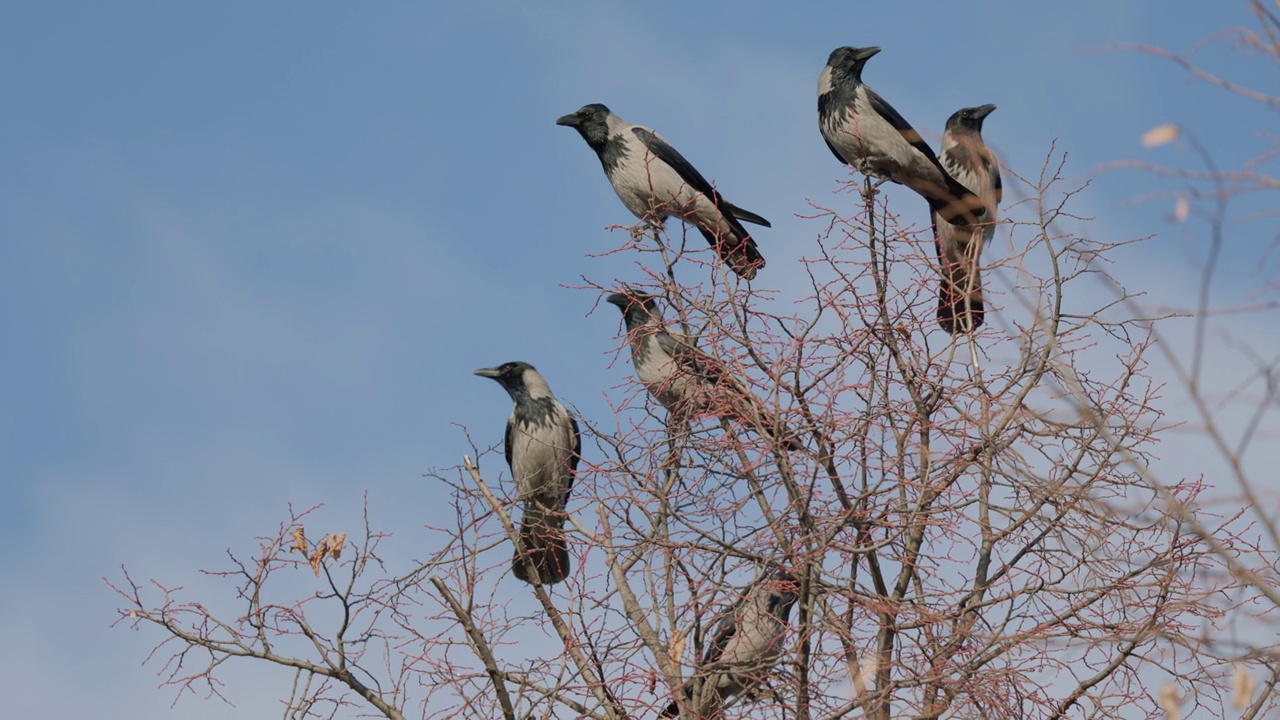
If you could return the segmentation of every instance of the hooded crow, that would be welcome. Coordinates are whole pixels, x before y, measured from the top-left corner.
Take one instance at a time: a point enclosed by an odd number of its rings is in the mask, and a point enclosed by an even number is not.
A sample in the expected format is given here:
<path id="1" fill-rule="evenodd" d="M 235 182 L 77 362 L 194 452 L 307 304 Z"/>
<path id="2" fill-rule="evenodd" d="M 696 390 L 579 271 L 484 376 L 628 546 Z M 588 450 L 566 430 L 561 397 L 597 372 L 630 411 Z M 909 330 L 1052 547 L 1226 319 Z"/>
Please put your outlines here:
<path id="1" fill-rule="evenodd" d="M 757 397 L 731 376 L 722 363 L 696 348 L 690 340 L 668 331 L 655 300 L 656 296 L 632 290 L 607 296 L 606 300 L 622 311 L 637 377 L 677 423 L 683 424 L 696 417 L 713 414 L 726 419 L 734 419 L 770 439 L 780 432 L 785 449 L 796 451 L 800 446 L 792 430 L 771 416 Z"/>
<path id="2" fill-rule="evenodd" d="M 946 173 L 934 152 L 913 127 L 890 105 L 872 89 L 862 82 L 861 74 L 866 61 L 880 51 L 879 47 L 841 47 L 832 52 L 819 78 L 818 95 L 819 126 L 826 143 L 837 159 L 869 176 L 885 177 L 910 188 L 925 198 L 933 211 L 949 223 L 967 224 L 981 217 L 984 210 L 982 201 Z"/>
<path id="3" fill-rule="evenodd" d="M 979 265 L 979 258 L 984 247 L 993 238 L 1002 194 L 1002 187 L 998 161 L 984 143 L 981 133 L 984 120 L 997 106 L 990 104 L 958 110 L 948 119 L 942 141 L 941 163 L 951 176 L 982 199 L 985 209 L 982 224 L 971 226 L 958 226 L 945 222 L 935 213 L 933 224 L 942 277 L 939 293 L 938 319 L 945 331 L 951 334 L 970 332 L 983 324 L 985 314 Z"/>
<path id="4" fill-rule="evenodd" d="M 672 215 L 697 228 L 733 272 L 751 280 L 766 262 L 740 220 L 770 228 L 770 223 L 760 216 L 732 205 L 678 152 L 653 130 L 627 123 L 601 104 L 588 104 L 574 113 L 557 118 L 556 124 L 575 128 L 597 154 L 612 186 L 624 204 L 636 217 L 660 223 Z"/>
<path id="5" fill-rule="evenodd" d="M 777 571 L 766 578 L 745 589 L 733 606 L 717 618 L 714 623 L 700 663 L 693 676 L 683 689 L 684 700 L 694 718 L 711 718 L 718 716 L 730 699 L 759 686 L 782 652 L 790 611 L 798 598 L 799 588 L 794 576 L 784 571 Z M 677 717 L 680 703 L 673 702 L 661 713 L 662 717 Z"/>
<path id="6" fill-rule="evenodd" d="M 548 584 L 560 582 L 567 577 L 570 567 L 563 527 L 565 511 L 581 453 L 581 439 L 577 423 L 552 394 L 545 380 L 534 367 L 524 362 L 509 362 L 500 366 L 476 370 L 473 374 L 493 379 L 503 386 L 514 402 L 513 412 L 507 422 L 504 441 L 505 454 L 524 509 L 520 529 L 520 540 L 528 558 L 517 554 L 513 562 L 513 571 L 518 580 L 533 583 L 528 571 L 529 563 L 537 571 L 537 583 Z"/>

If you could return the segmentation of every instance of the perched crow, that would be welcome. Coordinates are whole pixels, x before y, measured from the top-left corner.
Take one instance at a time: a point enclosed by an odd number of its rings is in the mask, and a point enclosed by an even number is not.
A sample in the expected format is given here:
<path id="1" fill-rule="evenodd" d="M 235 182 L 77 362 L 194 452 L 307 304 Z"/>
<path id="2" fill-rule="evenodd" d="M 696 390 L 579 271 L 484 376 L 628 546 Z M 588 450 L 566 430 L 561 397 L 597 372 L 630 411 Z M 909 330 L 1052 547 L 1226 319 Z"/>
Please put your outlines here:
<path id="1" fill-rule="evenodd" d="M 939 221 L 940 217 L 935 213 L 933 224 L 942 277 L 939 293 L 938 319 L 945 331 L 951 334 L 970 332 L 983 324 L 985 313 L 979 265 L 979 258 L 984 247 L 993 237 L 1002 195 L 1002 188 L 998 161 L 984 143 L 981 133 L 984 118 L 997 108 L 993 104 L 959 110 L 948 119 L 942 141 L 941 164 L 954 179 L 980 197 L 986 209 L 980 225 L 959 226 Z"/>
<path id="2" fill-rule="evenodd" d="M 791 430 L 771 416 L 757 397 L 746 387 L 732 377 L 722 363 L 698 349 L 685 337 L 671 334 L 667 329 L 655 302 L 655 296 L 632 290 L 606 297 L 606 301 L 621 309 L 626 327 L 633 363 L 639 380 L 668 411 L 678 427 L 696 417 L 710 415 L 736 420 L 771 440 L 780 431 L 785 449 L 796 450 L 800 447 Z"/>
<path id="3" fill-rule="evenodd" d="M 762 217 L 737 207 L 724 200 L 717 191 L 682 155 L 651 129 L 627 123 L 601 104 L 590 104 L 556 120 L 556 124 L 575 128 L 598 155 L 608 179 L 626 207 L 638 218 L 660 223 L 669 216 L 674 216 L 697 228 L 734 273 L 751 280 L 766 262 L 740 220 L 768 227 L 770 223 Z"/>
<path id="4" fill-rule="evenodd" d="M 514 402 L 513 412 L 507 422 L 505 436 L 505 454 L 524 509 L 519 539 L 538 574 L 537 583 L 548 584 L 560 582 L 567 577 L 570 567 L 563 527 L 566 506 L 580 457 L 581 441 L 577 423 L 554 397 L 545 380 L 532 365 L 522 362 L 509 362 L 497 367 L 475 370 L 474 375 L 495 379 L 508 392 Z M 525 558 L 517 552 L 512 570 L 518 579 L 532 583 Z"/>
<path id="5" fill-rule="evenodd" d="M 778 571 L 743 591 L 733 607 L 716 619 L 700 663 L 693 676 L 683 689 L 684 700 L 695 718 L 710 718 L 718 716 L 731 698 L 758 687 L 781 654 L 791 609 L 798 598 L 799 589 L 795 577 L 784 571 Z M 673 702 L 662 712 L 662 717 L 676 717 L 679 711 L 679 703 Z"/>
<path id="6" fill-rule="evenodd" d="M 826 142 L 837 159 L 869 176 L 885 177 L 910 188 L 925 198 L 933 211 L 949 223 L 967 224 L 981 218 L 984 211 L 982 200 L 948 175 L 931 148 L 902 116 L 878 94 L 862 82 L 861 74 L 866 61 L 881 50 L 877 47 L 858 48 L 842 47 L 832 52 L 819 78 L 818 103 L 819 128 Z"/>

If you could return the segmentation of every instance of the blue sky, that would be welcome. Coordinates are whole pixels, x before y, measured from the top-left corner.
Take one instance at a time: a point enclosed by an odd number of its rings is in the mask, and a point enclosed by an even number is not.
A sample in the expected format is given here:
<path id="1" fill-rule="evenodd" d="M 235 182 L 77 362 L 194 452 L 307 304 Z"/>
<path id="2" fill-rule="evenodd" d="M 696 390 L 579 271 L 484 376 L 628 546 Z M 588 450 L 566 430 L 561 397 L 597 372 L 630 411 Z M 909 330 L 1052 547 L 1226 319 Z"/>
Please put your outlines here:
<path id="1" fill-rule="evenodd" d="M 253 3 L 31 3 L 4 9 L 0 26 L 0 360 L 0 536 L 8 550 L 0 566 L 6 716 L 257 717 L 274 712 L 279 679 L 237 671 L 227 692 L 238 708 L 186 699 L 176 710 L 144 658 L 157 635 L 107 627 L 117 604 L 101 581 L 120 566 L 199 591 L 213 586 L 194 572 L 275 527 L 287 507 L 326 503 L 320 522 L 352 527 L 367 491 L 374 523 L 396 532 L 392 548 L 406 558 L 430 554 L 429 524 L 445 500 L 423 473 L 456 464 L 467 447 L 459 423 L 483 443 L 499 441 L 509 402 L 499 388 L 469 372 L 516 358 L 537 364 L 558 395 L 595 417 L 608 412 L 602 393 L 623 383 L 631 369 L 612 359 L 620 320 L 611 307 L 590 315 L 596 295 L 562 286 L 636 277 L 628 256 L 588 257 L 622 243 L 604 227 L 632 222 L 581 139 L 552 121 L 588 102 L 604 102 L 625 119 L 658 129 L 736 203 L 770 217 L 775 227 L 756 236 L 771 264 L 760 279 L 784 285 L 820 228 L 796 217 L 847 177 L 817 135 L 816 78 L 830 50 L 841 45 L 880 45 L 864 77 L 930 138 L 957 107 L 996 102 L 985 133 L 1010 169 L 1034 174 L 1055 138 L 1077 179 L 1111 159 L 1185 162 L 1173 147 L 1143 150 L 1137 138 L 1153 125 L 1177 120 L 1209 139 L 1225 165 L 1253 155 L 1275 116 L 1187 78 L 1170 65 L 1142 55 L 1087 51 L 1113 42 L 1146 42 L 1182 50 L 1228 24 L 1249 22 L 1245 3 L 1084 0 L 1071 6 L 992 2 L 638 4 Z M 1135 171 L 1097 175 L 1077 211 L 1097 218 L 1090 232 L 1112 239 L 1159 235 L 1122 256 L 1113 273 L 1157 302 L 1178 302 L 1189 279 L 1195 227 L 1164 222 L 1172 203 L 1129 207 L 1120 201 L 1166 186 Z M 1275 87 L 1257 65 L 1211 52 L 1208 59 L 1258 87 Z M 1256 252 L 1231 250 L 1223 274 L 1243 273 Z"/>

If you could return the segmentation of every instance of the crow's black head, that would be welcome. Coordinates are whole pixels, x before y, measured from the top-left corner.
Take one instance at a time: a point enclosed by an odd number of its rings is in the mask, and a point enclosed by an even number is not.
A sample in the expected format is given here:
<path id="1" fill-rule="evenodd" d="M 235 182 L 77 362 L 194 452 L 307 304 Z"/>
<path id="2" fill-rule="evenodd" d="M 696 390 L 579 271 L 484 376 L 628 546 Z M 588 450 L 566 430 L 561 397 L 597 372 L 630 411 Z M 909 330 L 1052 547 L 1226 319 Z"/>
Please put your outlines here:
<path id="1" fill-rule="evenodd" d="M 791 608 L 799 597 L 799 587 L 797 579 L 791 573 L 784 570 L 777 570 L 764 580 L 770 587 L 767 611 L 785 622 L 789 616 Z"/>
<path id="2" fill-rule="evenodd" d="M 626 288 L 624 292 L 612 294 L 606 297 L 607 302 L 620 308 L 624 313 L 630 308 L 634 306 L 649 309 L 656 309 L 656 304 L 655 299 L 660 296 Z"/>
<path id="3" fill-rule="evenodd" d="M 611 113 L 605 105 L 597 103 L 592 103 L 584 106 L 574 113 L 560 117 L 556 121 L 557 125 L 572 127 L 577 130 L 590 145 L 598 150 L 606 142 L 608 135 L 608 129 L 607 120 Z"/>
<path id="4" fill-rule="evenodd" d="M 994 104 L 988 104 L 983 106 L 964 108 L 951 115 L 946 124 L 946 130 L 957 128 L 967 128 L 980 132 L 985 118 L 997 108 Z"/>
<path id="5" fill-rule="evenodd" d="M 867 60 L 881 51 L 879 47 L 869 47 L 861 48 L 846 46 L 838 48 L 831 53 L 827 64 L 837 76 L 836 80 L 847 79 L 860 80 L 862 69 Z"/>
<path id="6" fill-rule="evenodd" d="M 576 127 L 586 122 L 593 120 L 598 120 L 602 121 L 611 113 L 608 107 L 599 103 L 593 103 L 584 106 L 574 113 L 560 117 L 556 121 L 557 125 Z"/>
<path id="7" fill-rule="evenodd" d="M 478 376 L 491 378 L 499 383 L 510 393 L 514 394 L 524 390 L 526 385 L 526 372 L 536 373 L 535 367 L 525 362 L 513 361 L 491 368 L 484 368 L 476 370 L 472 373 Z"/>
<path id="8" fill-rule="evenodd" d="M 658 296 L 630 289 L 626 289 L 623 293 L 615 293 L 606 297 L 606 302 L 617 306 L 621 311 L 629 326 L 636 324 L 643 324 L 649 317 L 657 317 L 659 314 L 656 302 Z"/>

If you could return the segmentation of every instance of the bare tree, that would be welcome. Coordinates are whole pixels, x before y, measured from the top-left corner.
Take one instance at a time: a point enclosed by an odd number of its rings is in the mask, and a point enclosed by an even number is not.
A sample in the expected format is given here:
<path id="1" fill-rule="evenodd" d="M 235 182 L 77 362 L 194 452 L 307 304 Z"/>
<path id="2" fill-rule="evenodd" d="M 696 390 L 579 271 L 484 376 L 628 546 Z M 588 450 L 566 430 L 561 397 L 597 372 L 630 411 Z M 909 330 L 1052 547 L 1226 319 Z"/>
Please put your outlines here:
<path id="1" fill-rule="evenodd" d="M 1214 505 L 1210 486 L 1197 477 L 1155 477 L 1148 466 L 1171 436 L 1151 370 L 1154 354 L 1168 355 L 1153 314 L 1126 294 L 1106 264 L 1122 244 L 1095 240 L 1069 208 L 1080 187 L 1063 183 L 1063 157 L 1053 149 L 1033 174 L 1004 168 L 1011 204 L 986 260 L 988 325 L 973 335 L 947 336 L 934 321 L 939 274 L 922 202 L 891 206 L 885 196 L 855 183 L 813 207 L 805 286 L 774 290 L 735 281 L 701 239 L 637 226 L 622 246 L 641 260 L 642 278 L 584 280 L 577 291 L 589 300 L 630 287 L 657 295 L 666 323 L 738 381 L 703 416 L 669 424 L 666 410 L 636 381 L 608 392 L 612 416 L 582 419 L 584 452 L 566 526 L 575 572 L 557 586 L 525 585 L 509 577 L 516 497 L 497 453 L 466 438 L 461 465 L 429 475 L 451 499 L 456 522 L 432 530 L 442 549 L 417 567 L 389 568 L 378 561 L 379 532 L 367 526 L 358 541 L 310 543 L 301 531 L 309 515 L 297 512 L 222 573 L 242 610 L 224 617 L 160 584 L 118 578 L 121 623 L 158 628 L 164 680 L 182 691 L 221 695 L 217 671 L 230 659 L 276 664 L 297 673 L 284 701 L 286 717 L 639 717 L 659 714 L 695 678 L 715 623 L 750 586 L 784 572 L 799 588 L 778 659 L 749 667 L 745 691 L 707 709 L 709 715 L 811 718 L 1154 718 L 1188 704 L 1223 718 L 1241 660 L 1266 668 L 1241 715 L 1276 712 L 1276 640 L 1267 616 L 1276 610 L 1274 510 L 1240 466 L 1236 480 L 1246 501 Z M 312 571 L 324 578 L 323 592 L 276 598 L 277 578 Z M 1255 642 L 1223 642 L 1218 631 L 1228 621 L 1271 629 Z M 740 420 L 738 392 L 753 392 L 771 427 Z M 1244 449 L 1214 435 L 1213 403 L 1201 397 L 1205 433 L 1233 459 Z M 1250 382 L 1267 390 L 1259 415 L 1273 406 L 1272 360 Z M 1184 378 L 1194 392 L 1200 367 L 1193 364 Z M 628 357 L 627 337 L 620 332 L 615 351 Z"/>
<path id="2" fill-rule="evenodd" d="M 1144 482 L 1159 495 L 1178 522 L 1214 552 L 1223 569 L 1242 587 L 1221 602 L 1223 619 L 1188 649 L 1232 664 L 1223 674 L 1232 679 L 1233 705 L 1245 717 L 1254 717 L 1275 705 L 1274 690 L 1280 678 L 1280 658 L 1272 619 L 1280 605 L 1280 579 L 1276 558 L 1280 550 L 1280 488 L 1274 480 L 1276 411 L 1280 404 L 1280 347 L 1276 343 L 1274 312 L 1280 305 L 1276 257 L 1280 234 L 1275 208 L 1280 181 L 1274 169 L 1280 153 L 1280 138 L 1270 131 L 1280 95 L 1253 87 L 1239 75 L 1273 83 L 1280 64 L 1280 15 L 1261 0 L 1248 0 L 1239 6 L 1252 16 L 1247 23 L 1228 27 L 1181 52 L 1151 45 L 1125 45 L 1117 49 L 1147 55 L 1188 75 L 1188 100 L 1213 106 L 1230 115 L 1254 113 L 1263 126 L 1249 138 L 1229 136 L 1215 128 L 1189 126 L 1174 119 L 1143 134 L 1144 158 L 1110 163 L 1107 170 L 1140 170 L 1154 179 L 1158 189 L 1132 200 L 1136 203 L 1171 202 L 1170 232 L 1187 238 L 1187 266 L 1199 272 L 1189 302 L 1150 307 L 1129 302 L 1132 311 L 1188 317 L 1189 333 L 1158 325 L 1152 334 L 1162 364 L 1174 378 L 1172 391 L 1188 410 L 1190 421 L 1183 435 L 1192 438 L 1204 459 L 1202 470 L 1217 479 L 1212 489 L 1190 502 L 1172 496 L 1168 490 L 1178 479 L 1144 469 Z M 1219 160 L 1222 155 L 1240 155 L 1239 145 L 1253 142 L 1255 149 L 1233 165 Z"/>

